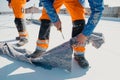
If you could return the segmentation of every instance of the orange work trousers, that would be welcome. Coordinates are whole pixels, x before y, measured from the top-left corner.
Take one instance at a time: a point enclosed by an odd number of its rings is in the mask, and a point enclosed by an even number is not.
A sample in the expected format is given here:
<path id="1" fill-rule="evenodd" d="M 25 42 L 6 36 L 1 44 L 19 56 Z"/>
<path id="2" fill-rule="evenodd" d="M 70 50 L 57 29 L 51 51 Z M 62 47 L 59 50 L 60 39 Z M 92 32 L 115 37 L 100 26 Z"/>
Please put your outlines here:
<path id="1" fill-rule="evenodd" d="M 58 12 L 60 11 L 60 7 L 64 4 L 71 17 L 72 21 L 78 20 L 85 19 L 85 11 L 84 7 L 80 4 L 78 0 L 55 0 L 53 4 L 54 7 L 57 13 Z M 45 9 L 43 8 L 41 17 L 39 18 L 42 19 L 49 19 L 50 20 L 49 16 L 47 14 Z"/>
<path id="2" fill-rule="evenodd" d="M 72 22 L 76 20 L 84 20 L 85 18 L 85 11 L 84 7 L 80 4 L 78 0 L 55 0 L 55 2 L 53 4 L 54 7 L 57 13 L 58 12 L 60 11 L 60 7 L 64 4 L 67 10 L 71 17 L 72 21 Z M 84 53 L 85 49 L 85 46 L 77 46 L 75 47 L 73 46 L 74 51 L 77 53 Z M 46 19 L 50 20 L 50 19 L 47 13 L 46 14 L 46 10 L 43 8 L 41 17 L 39 18 L 42 19 Z"/>
<path id="3" fill-rule="evenodd" d="M 11 6 L 13 10 L 13 12 L 15 16 L 15 18 L 24 18 L 25 12 L 24 8 L 26 3 L 26 0 L 11 0 Z"/>

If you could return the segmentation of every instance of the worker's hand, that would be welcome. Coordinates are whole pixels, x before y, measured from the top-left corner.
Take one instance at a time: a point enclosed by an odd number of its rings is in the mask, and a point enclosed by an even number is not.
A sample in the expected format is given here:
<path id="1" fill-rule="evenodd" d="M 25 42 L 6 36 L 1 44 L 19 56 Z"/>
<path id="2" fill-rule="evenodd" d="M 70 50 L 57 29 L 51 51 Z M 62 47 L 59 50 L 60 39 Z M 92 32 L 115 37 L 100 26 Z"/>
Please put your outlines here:
<path id="1" fill-rule="evenodd" d="M 54 24 L 54 25 L 57 29 L 58 30 L 62 31 L 61 30 L 61 21 L 60 20 L 58 21 L 52 24 Z"/>
<path id="2" fill-rule="evenodd" d="M 8 7 L 11 8 L 11 3 L 8 3 Z"/>
<path id="3" fill-rule="evenodd" d="M 77 38 L 78 45 L 85 45 L 87 38 L 86 36 L 81 33 L 81 34 L 78 35 Z"/>

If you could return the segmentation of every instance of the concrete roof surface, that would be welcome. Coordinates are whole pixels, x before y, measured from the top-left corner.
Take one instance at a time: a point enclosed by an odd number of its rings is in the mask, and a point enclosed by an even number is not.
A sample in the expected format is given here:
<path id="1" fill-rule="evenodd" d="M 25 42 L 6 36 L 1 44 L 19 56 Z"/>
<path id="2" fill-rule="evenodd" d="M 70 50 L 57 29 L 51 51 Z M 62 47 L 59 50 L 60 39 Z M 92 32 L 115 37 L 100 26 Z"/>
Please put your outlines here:
<path id="1" fill-rule="evenodd" d="M 120 80 L 120 46 L 119 48 L 120 42 L 120 21 L 108 20 L 101 20 L 94 31 L 103 33 L 103 34 L 105 38 L 105 43 L 98 49 L 95 48 L 90 45 L 87 45 L 85 55 L 87 60 L 89 61 L 90 67 L 89 69 L 84 69 L 80 68 L 76 61 L 73 58 L 72 65 L 72 71 L 73 72 L 69 73 L 63 70 L 55 68 L 55 69 L 50 70 L 42 69 L 44 68 L 34 66 L 21 61 L 16 60 L 7 56 L 8 55 L 0 55 L 0 80 Z M 60 15 L 60 18 L 62 22 L 63 32 L 65 39 L 63 39 L 61 34 L 53 25 L 51 28 L 50 38 L 50 42 L 48 50 L 53 48 L 61 44 L 66 41 L 68 41 L 71 37 L 71 35 L 72 25 L 70 16 L 66 15 Z M 18 41 L 15 40 L 15 37 L 18 36 L 17 30 L 14 23 L 14 17 L 11 13 L 10 15 L 0 15 L 0 42 L 4 42 L 5 41 L 10 43 L 13 44 L 17 43 Z M 32 24 L 26 24 L 27 29 L 29 34 L 29 42 L 24 46 L 22 47 L 32 52 L 35 50 L 36 42 L 40 26 L 30 23 Z M 34 13 L 33 18 L 37 19 L 39 18 L 41 14 L 35 14 Z M 27 18 L 31 18 L 31 14 L 27 14 L 26 17 Z"/>

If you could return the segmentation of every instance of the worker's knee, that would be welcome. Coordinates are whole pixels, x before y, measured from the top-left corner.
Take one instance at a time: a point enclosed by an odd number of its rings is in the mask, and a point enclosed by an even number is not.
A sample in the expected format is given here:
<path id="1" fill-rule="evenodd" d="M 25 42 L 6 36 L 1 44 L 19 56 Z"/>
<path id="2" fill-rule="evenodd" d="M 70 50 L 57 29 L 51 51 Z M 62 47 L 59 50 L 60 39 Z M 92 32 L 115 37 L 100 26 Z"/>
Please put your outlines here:
<path id="1" fill-rule="evenodd" d="M 25 31 L 25 23 L 24 19 L 20 18 L 15 18 L 15 20 L 14 21 L 17 28 L 19 32 L 21 32 Z"/>
<path id="2" fill-rule="evenodd" d="M 73 26 L 72 33 L 72 37 L 74 37 L 81 33 L 84 28 L 85 24 L 85 20 L 77 20 L 73 21 Z"/>
<path id="3" fill-rule="evenodd" d="M 52 21 L 45 19 L 43 19 L 42 18 L 41 23 L 39 34 L 39 39 L 49 39 L 50 28 L 51 22 Z"/>

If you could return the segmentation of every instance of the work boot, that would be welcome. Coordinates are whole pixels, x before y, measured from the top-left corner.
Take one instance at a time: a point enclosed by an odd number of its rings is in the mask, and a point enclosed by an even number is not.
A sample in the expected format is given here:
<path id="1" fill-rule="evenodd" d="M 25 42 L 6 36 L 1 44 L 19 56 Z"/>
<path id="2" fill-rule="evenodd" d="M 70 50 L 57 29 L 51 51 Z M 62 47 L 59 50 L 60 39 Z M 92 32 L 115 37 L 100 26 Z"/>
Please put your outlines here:
<path id="1" fill-rule="evenodd" d="M 20 40 L 16 45 L 19 47 L 25 45 L 27 42 L 28 44 L 28 39 L 26 38 L 21 38 Z"/>
<path id="2" fill-rule="evenodd" d="M 29 58 L 35 58 L 39 57 L 43 54 L 44 54 L 45 51 L 39 50 L 35 50 L 33 53 L 27 56 Z"/>
<path id="3" fill-rule="evenodd" d="M 81 68 L 85 69 L 89 67 L 89 64 L 87 60 L 85 59 L 84 55 L 78 55 L 74 54 L 74 58 L 80 66 Z"/>
<path id="4" fill-rule="evenodd" d="M 16 37 L 16 40 L 20 40 L 21 39 L 18 35 L 18 37 Z"/>

